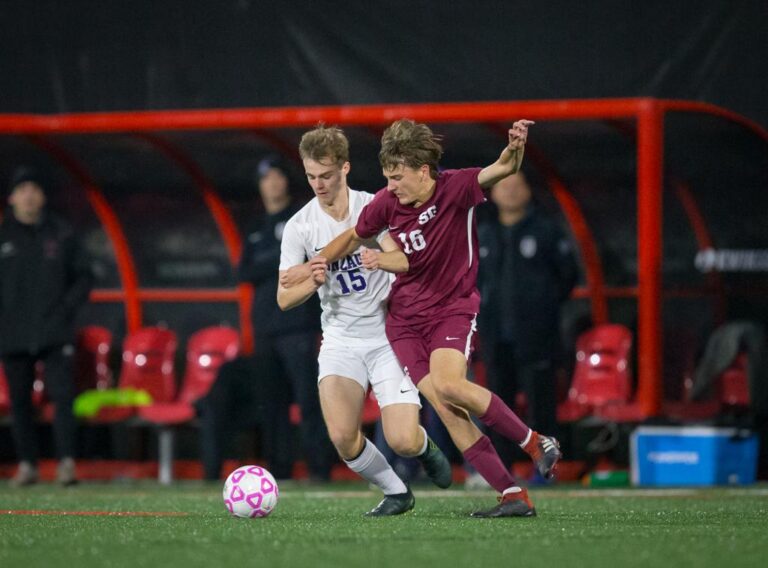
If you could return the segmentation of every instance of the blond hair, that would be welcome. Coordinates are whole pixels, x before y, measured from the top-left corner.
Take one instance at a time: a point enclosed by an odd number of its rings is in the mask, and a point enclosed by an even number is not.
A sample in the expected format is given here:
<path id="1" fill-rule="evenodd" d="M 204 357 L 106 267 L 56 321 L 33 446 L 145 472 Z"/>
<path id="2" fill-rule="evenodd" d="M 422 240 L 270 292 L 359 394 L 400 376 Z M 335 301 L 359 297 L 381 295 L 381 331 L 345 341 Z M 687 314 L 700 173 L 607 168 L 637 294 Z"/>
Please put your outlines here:
<path id="1" fill-rule="evenodd" d="M 302 160 L 309 159 L 319 162 L 330 159 L 334 163 L 340 166 L 349 161 L 349 143 L 343 131 L 339 128 L 335 126 L 326 127 L 323 123 L 319 123 L 315 128 L 304 133 L 299 144 L 299 152 Z"/>
<path id="2" fill-rule="evenodd" d="M 440 144 L 442 137 L 434 134 L 426 124 L 416 122 L 410 119 L 401 119 L 396 121 L 385 130 L 381 140 L 381 149 L 379 155 L 380 165 L 385 169 L 393 169 L 401 164 L 416 170 L 426 163 L 430 170 L 430 175 L 433 179 L 437 179 L 438 166 L 443 150 Z"/>

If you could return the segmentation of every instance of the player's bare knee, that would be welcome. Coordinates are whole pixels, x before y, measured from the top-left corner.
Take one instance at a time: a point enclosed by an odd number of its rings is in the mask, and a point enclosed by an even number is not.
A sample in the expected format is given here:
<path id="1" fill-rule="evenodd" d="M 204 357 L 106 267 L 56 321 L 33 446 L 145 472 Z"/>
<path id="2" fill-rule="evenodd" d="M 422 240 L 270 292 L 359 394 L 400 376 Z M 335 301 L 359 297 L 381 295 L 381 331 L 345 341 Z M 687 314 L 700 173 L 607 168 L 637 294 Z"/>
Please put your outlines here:
<path id="1" fill-rule="evenodd" d="M 404 457 L 412 457 L 418 455 L 423 445 L 423 438 L 420 434 L 420 430 L 416 432 L 399 432 L 385 436 L 388 444 L 393 451 L 397 454 Z"/>
<path id="2" fill-rule="evenodd" d="M 359 430 L 349 430 L 341 428 L 328 427 L 329 438 L 339 454 L 344 459 L 353 459 L 359 453 L 361 444 L 361 435 Z"/>

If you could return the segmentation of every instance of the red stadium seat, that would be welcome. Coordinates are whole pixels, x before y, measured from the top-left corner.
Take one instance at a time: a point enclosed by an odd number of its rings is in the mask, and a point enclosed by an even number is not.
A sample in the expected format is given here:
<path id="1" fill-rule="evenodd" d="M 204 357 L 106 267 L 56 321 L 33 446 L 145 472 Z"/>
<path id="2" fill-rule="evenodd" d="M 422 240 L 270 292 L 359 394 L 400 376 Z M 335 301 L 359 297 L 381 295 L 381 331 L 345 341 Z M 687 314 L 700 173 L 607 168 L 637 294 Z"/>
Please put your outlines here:
<path id="1" fill-rule="evenodd" d="M 112 345 L 112 332 L 103 326 L 89 325 L 78 330 L 75 347 L 73 370 L 77 394 L 94 389 L 103 390 L 109 388 L 112 382 L 112 375 L 109 365 L 109 358 Z M 33 401 L 41 407 L 40 415 L 45 422 L 52 422 L 56 407 L 47 398 L 45 388 L 45 370 L 44 365 L 40 365 L 36 368 L 37 376 L 33 386 Z"/>
<path id="2" fill-rule="evenodd" d="M 173 426 L 190 422 L 195 416 L 194 402 L 206 395 L 214 382 L 222 364 L 235 358 L 240 352 L 239 332 L 229 327 L 215 326 L 200 330 L 190 337 L 187 345 L 186 368 L 179 396 L 174 402 L 157 402 L 137 410 L 140 418 L 159 427 L 159 481 L 164 484 L 170 483 L 173 478 L 172 462 L 173 458 Z"/>
<path id="3" fill-rule="evenodd" d="M 146 390 L 151 395 L 154 402 L 167 402 L 173 400 L 176 390 L 174 371 L 174 358 L 177 345 L 177 338 L 174 332 L 165 328 L 157 327 L 145 327 L 126 337 L 123 344 L 123 363 L 119 379 L 119 387 L 124 388 L 129 387 Z"/>
<path id="4" fill-rule="evenodd" d="M 118 388 L 131 388 L 147 391 L 155 403 L 173 401 L 176 391 L 174 368 L 174 358 L 177 345 L 177 337 L 173 331 L 160 327 L 145 327 L 127 336 L 123 343 L 122 366 L 118 382 Z M 115 422 L 125 420 L 137 414 L 134 407 L 112 407 L 101 409 L 95 419 L 96 422 Z"/>
<path id="5" fill-rule="evenodd" d="M 96 325 L 90 325 L 80 329 L 77 335 L 74 366 L 77 388 L 77 392 L 93 389 L 103 390 L 110 387 L 112 383 L 112 374 L 109 368 L 109 359 L 111 351 L 113 337 L 111 331 L 104 327 Z"/>
<path id="6" fill-rule="evenodd" d="M 569 390 L 567 400 L 558 406 L 558 420 L 564 422 L 572 422 L 594 414 L 610 413 L 613 419 L 622 417 L 622 411 L 630 408 L 631 384 L 631 371 L 629 360 L 632 343 L 632 334 L 625 326 L 614 324 L 603 324 L 590 329 L 580 335 L 576 345 L 576 363 L 573 380 Z M 616 415 L 618 409 L 622 410 Z"/>
<path id="7" fill-rule="evenodd" d="M 190 336 L 187 346 L 186 369 L 178 398 L 173 401 L 152 403 L 152 405 L 140 408 L 139 415 L 144 419 L 153 423 L 166 425 L 183 423 L 192 419 L 195 414 L 193 403 L 207 394 L 216 378 L 218 371 L 222 364 L 235 358 L 239 353 L 239 333 L 230 327 L 216 326 L 203 329 Z"/>

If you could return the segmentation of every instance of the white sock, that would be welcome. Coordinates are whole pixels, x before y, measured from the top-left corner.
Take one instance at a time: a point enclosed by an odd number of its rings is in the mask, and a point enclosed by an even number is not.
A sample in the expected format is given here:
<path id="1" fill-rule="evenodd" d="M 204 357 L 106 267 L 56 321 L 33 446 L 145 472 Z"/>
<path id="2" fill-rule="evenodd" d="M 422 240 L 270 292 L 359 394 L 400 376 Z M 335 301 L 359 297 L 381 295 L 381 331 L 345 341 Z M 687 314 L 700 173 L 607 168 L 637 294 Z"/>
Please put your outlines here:
<path id="1" fill-rule="evenodd" d="M 526 436 L 523 441 L 519 443 L 520 448 L 525 448 L 525 447 L 531 439 L 533 431 L 529 428 Z"/>
<path id="2" fill-rule="evenodd" d="M 345 462 L 349 468 L 357 473 L 367 481 L 379 487 L 385 495 L 401 494 L 407 492 L 407 487 L 396 473 L 376 446 L 367 439 L 365 439 L 365 445 L 363 450 L 359 456 L 353 460 Z"/>
<path id="3" fill-rule="evenodd" d="M 419 426 L 419 428 L 422 432 L 424 436 L 424 442 L 422 447 L 420 451 L 418 452 L 417 457 L 421 457 L 422 456 L 426 453 L 428 446 L 428 441 L 429 439 L 426 430 L 421 426 Z"/>

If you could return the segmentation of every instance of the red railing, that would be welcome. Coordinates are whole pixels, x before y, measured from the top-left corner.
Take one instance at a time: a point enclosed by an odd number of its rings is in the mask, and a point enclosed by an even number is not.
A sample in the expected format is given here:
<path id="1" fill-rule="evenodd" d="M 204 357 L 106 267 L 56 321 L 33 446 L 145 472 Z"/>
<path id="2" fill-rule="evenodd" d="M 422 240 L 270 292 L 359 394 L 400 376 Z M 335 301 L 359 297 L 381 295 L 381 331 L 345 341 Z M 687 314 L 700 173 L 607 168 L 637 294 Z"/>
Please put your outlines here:
<path id="1" fill-rule="evenodd" d="M 662 296 L 707 293 L 701 290 L 663 291 L 661 284 L 662 230 L 663 121 L 665 113 L 670 111 L 709 114 L 737 123 L 768 142 L 768 131 L 743 116 L 706 103 L 645 98 L 622 99 L 413 104 L 320 107 L 122 112 L 52 115 L 0 115 L 0 135 L 27 135 L 61 163 L 86 189 L 88 197 L 114 247 L 123 290 L 96 290 L 92 296 L 94 301 L 125 302 L 129 329 L 141 326 L 141 302 L 238 302 L 244 337 L 250 337 L 249 296 L 242 288 L 227 290 L 141 289 L 127 241 L 117 219 L 95 183 L 84 168 L 45 137 L 58 134 L 123 133 L 147 139 L 194 179 L 228 247 L 229 259 L 234 262 L 241 245 L 230 216 L 209 180 L 198 166 L 165 141 L 150 133 L 185 130 L 250 130 L 261 134 L 280 127 L 310 127 L 320 122 L 345 126 L 380 126 L 402 117 L 428 122 L 508 122 L 523 117 L 535 120 L 598 120 L 635 119 L 637 127 L 637 183 L 639 279 L 636 287 L 612 288 L 604 285 L 594 243 L 582 214 L 552 169 L 547 176 L 550 186 L 557 189 L 559 203 L 567 205 L 567 217 L 580 242 L 582 257 L 587 259 L 589 289 L 578 289 L 574 296 L 590 298 L 599 320 L 607 317 L 606 299 L 610 297 L 636 297 L 638 301 L 638 401 L 645 415 L 652 416 L 661 411 L 662 331 L 660 326 Z M 686 207 L 701 245 L 704 228 L 694 206 L 689 201 Z"/>

